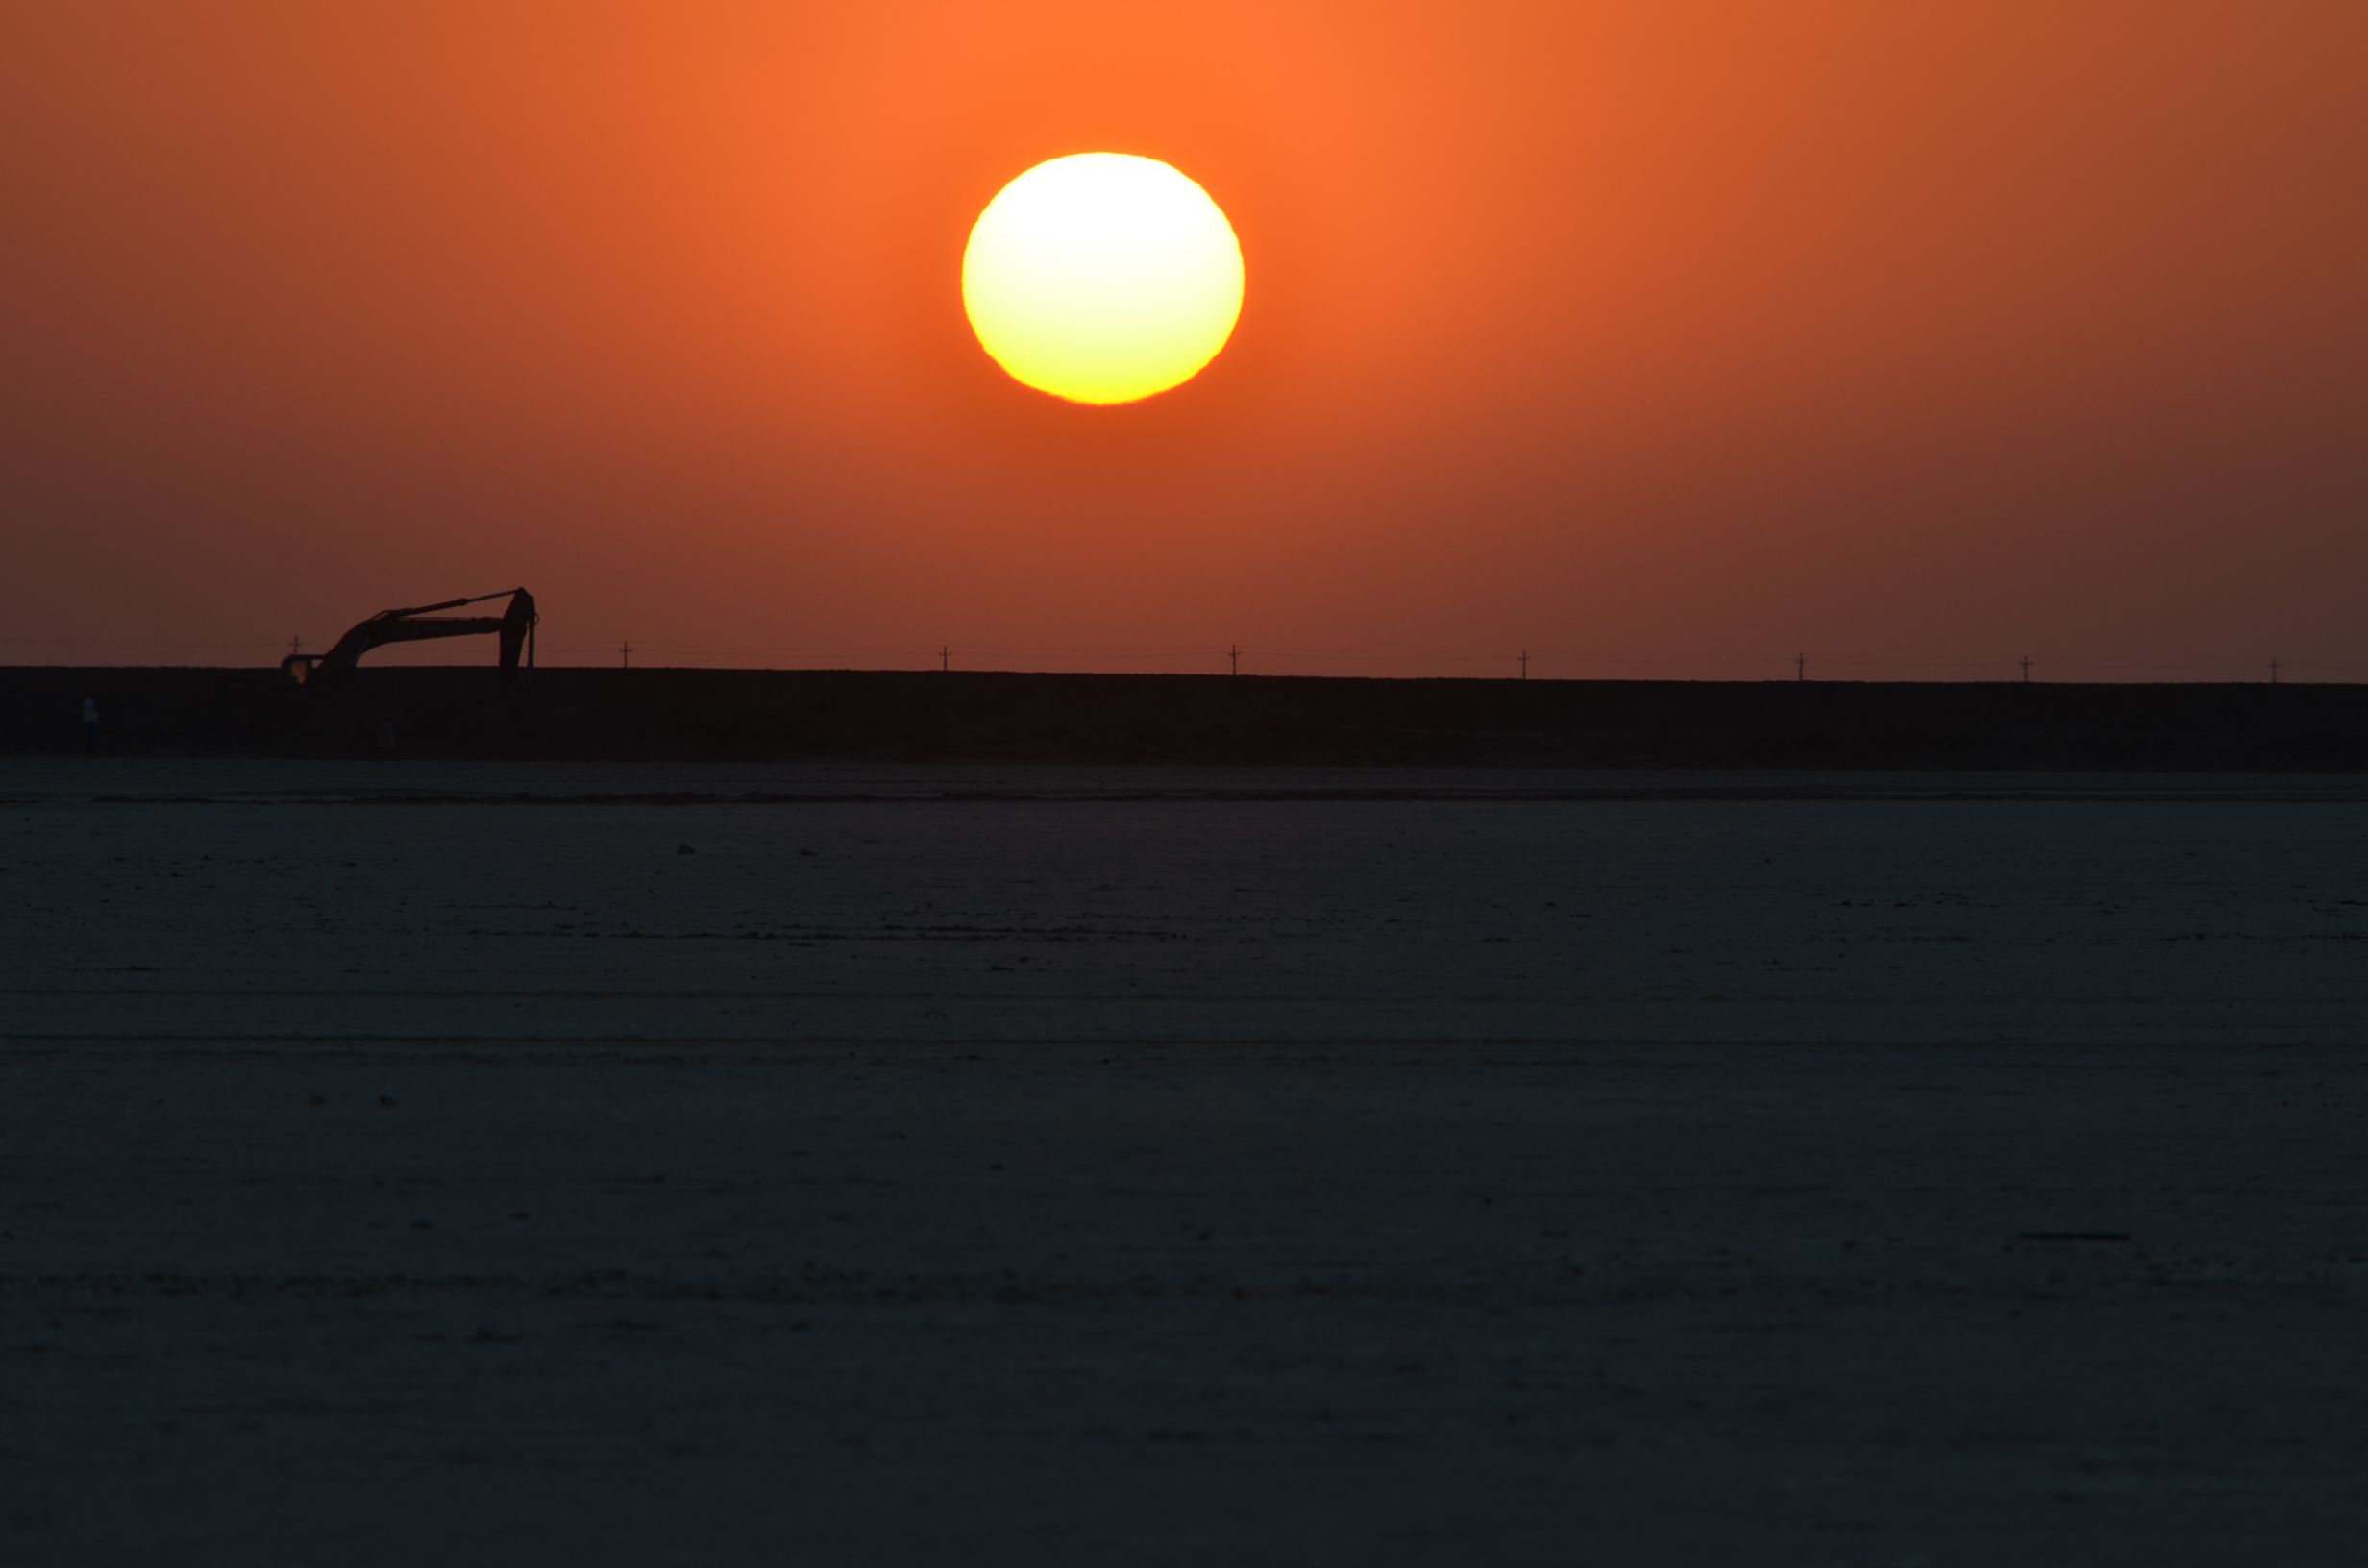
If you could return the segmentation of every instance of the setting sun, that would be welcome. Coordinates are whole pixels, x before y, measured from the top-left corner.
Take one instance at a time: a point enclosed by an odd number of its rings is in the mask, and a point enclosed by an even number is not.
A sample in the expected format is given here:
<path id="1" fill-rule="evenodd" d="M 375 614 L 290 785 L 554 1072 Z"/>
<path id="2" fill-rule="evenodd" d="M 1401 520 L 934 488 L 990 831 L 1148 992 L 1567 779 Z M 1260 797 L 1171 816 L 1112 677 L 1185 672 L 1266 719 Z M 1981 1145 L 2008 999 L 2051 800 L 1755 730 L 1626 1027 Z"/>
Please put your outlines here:
<path id="1" fill-rule="evenodd" d="M 1105 404 L 1135 401 L 1172 388 L 1193 378 L 1223 348 L 1241 313 L 1245 271 L 1238 240 L 1224 213 L 1198 184 L 1165 162 L 1130 155 L 1089 153 L 1056 159 L 1032 168 L 1008 184 L 976 219 L 964 255 L 962 285 L 966 311 L 983 348 L 1007 373 L 1028 386 L 1078 403 Z"/>

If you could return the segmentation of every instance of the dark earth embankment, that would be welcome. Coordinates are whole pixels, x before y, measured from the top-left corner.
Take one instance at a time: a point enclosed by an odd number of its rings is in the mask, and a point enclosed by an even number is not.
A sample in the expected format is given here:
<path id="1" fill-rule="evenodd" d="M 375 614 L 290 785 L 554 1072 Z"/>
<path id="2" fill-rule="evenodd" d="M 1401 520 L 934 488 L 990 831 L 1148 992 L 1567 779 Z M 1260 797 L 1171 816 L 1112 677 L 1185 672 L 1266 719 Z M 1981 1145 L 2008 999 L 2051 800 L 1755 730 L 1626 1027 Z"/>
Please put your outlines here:
<path id="1" fill-rule="evenodd" d="M 1602 682 L 902 672 L 547 669 L 506 694 L 493 672 L 480 668 L 366 668 L 336 691 L 296 688 L 273 670 L 172 668 L 0 669 L 0 752 L 79 751 L 86 694 L 102 706 L 101 748 L 115 754 L 656 760 L 850 759 L 1247 764 L 2081 769 L 2222 772 L 2368 772 L 2368 686 Z"/>

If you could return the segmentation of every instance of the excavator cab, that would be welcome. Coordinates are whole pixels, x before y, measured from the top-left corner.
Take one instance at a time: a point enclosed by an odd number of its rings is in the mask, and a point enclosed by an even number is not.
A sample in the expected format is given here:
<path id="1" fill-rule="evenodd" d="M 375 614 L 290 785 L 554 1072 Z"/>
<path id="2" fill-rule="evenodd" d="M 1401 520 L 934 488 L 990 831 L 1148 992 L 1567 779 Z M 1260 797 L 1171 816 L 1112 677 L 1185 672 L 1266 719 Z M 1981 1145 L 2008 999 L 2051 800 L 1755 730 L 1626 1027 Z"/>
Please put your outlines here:
<path id="1" fill-rule="evenodd" d="M 499 665 L 504 685 L 509 684 L 523 657 L 530 680 L 534 660 L 534 633 L 539 618 L 531 593 L 522 588 L 454 600 L 434 604 L 382 611 L 353 626 L 326 654 L 292 653 L 281 661 L 281 669 L 294 683 L 306 685 L 333 683 L 352 671 L 367 651 L 388 643 L 492 633 L 498 636 Z M 448 616 L 438 613 L 506 597 L 509 602 L 501 615 Z"/>

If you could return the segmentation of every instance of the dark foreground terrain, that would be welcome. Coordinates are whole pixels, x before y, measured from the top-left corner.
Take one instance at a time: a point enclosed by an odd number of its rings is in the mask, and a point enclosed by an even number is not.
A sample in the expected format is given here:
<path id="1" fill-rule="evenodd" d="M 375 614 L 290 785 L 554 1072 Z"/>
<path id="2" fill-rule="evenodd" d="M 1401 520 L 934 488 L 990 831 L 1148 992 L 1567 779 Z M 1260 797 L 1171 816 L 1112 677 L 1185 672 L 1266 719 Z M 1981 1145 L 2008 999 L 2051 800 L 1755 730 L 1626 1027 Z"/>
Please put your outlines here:
<path id="1" fill-rule="evenodd" d="M 981 769 L 703 769 L 134 762 L 0 765 L 0 1561 L 517 1561 L 2352 1563 L 2368 1534 L 2368 824 L 2347 780 L 2095 779 L 1563 777 L 1520 799 L 1498 774 L 1409 774 L 1397 798 L 1344 800 L 1336 774 Z"/>
<path id="2" fill-rule="evenodd" d="M 2142 685 L 1429 680 L 964 673 L 555 669 L 505 688 L 490 668 L 361 668 L 339 690 L 304 690 L 266 669 L 0 669 L 0 754 L 79 751 L 82 698 L 99 698 L 104 747 L 113 754 L 724 761 L 838 759 L 1267 765 L 1495 765 L 1640 768 L 2085 769 L 2245 772 L 2368 772 L 2368 687 L 2341 685 Z"/>

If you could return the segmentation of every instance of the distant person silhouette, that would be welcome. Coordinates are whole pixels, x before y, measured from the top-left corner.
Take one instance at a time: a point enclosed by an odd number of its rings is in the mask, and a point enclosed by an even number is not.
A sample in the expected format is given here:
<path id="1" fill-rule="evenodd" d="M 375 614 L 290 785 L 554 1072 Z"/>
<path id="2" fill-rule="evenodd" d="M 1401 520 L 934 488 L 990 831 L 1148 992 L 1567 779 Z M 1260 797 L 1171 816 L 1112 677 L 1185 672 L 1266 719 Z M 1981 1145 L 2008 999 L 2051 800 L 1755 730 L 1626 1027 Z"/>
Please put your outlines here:
<path id="1" fill-rule="evenodd" d="M 86 754 L 95 752 L 97 745 L 100 717 L 95 696 L 86 695 L 82 704 L 82 721 Z"/>

